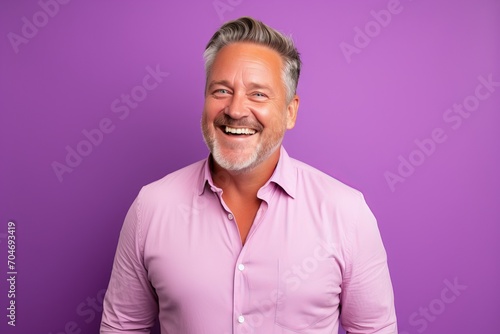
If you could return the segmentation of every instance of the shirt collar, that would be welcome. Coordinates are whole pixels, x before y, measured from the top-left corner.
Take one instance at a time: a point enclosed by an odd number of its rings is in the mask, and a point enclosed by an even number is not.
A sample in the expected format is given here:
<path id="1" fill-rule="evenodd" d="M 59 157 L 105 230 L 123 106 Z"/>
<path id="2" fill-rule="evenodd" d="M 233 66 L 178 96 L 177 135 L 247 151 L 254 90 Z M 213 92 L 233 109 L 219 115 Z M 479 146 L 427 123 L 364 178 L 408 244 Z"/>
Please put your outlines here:
<path id="1" fill-rule="evenodd" d="M 266 184 L 272 182 L 280 186 L 290 197 L 295 198 L 296 193 L 297 177 L 297 170 L 292 160 L 289 156 L 284 147 L 281 145 L 280 152 L 280 158 L 274 172 L 269 180 Z"/>
<path id="2" fill-rule="evenodd" d="M 295 198 L 297 177 L 297 171 L 291 159 L 283 146 L 280 146 L 280 157 L 277 165 L 271 177 L 262 188 L 266 187 L 271 182 L 276 184 L 282 188 L 290 197 Z M 211 154 L 205 161 L 204 161 L 198 184 L 198 194 L 201 195 L 203 194 L 207 185 L 213 190 L 218 188 L 214 184 L 210 170 Z"/>

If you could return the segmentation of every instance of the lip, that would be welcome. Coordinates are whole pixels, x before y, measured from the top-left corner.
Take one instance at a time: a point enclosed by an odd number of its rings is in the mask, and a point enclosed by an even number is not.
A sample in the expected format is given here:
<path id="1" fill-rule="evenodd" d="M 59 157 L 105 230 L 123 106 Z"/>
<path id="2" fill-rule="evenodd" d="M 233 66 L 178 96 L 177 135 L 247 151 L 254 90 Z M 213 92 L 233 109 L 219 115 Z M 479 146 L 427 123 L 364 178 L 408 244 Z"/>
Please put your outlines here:
<path id="1" fill-rule="evenodd" d="M 231 126 L 231 128 L 238 129 L 250 129 L 256 132 L 253 134 L 230 134 L 225 131 L 226 125 L 224 125 L 216 127 L 218 131 L 220 131 L 222 135 L 226 138 L 230 140 L 245 140 L 250 138 L 260 133 L 256 130 L 252 128 L 246 127 L 237 127 Z"/>
<path id="2" fill-rule="evenodd" d="M 227 134 L 228 132 L 226 131 L 228 127 L 229 128 L 237 130 L 241 130 L 243 132 L 253 131 L 255 133 L 239 133 L 236 135 L 249 135 L 251 136 L 259 132 L 258 130 L 251 127 L 245 126 L 237 126 L 222 124 L 224 125 L 219 126 L 220 130 L 225 133 Z"/>

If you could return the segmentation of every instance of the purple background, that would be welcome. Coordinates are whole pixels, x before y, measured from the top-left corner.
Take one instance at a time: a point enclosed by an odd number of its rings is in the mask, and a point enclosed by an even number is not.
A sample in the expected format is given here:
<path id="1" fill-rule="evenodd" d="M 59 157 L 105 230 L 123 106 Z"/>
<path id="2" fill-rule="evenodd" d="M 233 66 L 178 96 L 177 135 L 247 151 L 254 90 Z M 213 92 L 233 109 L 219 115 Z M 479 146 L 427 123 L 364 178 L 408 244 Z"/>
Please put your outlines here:
<path id="1" fill-rule="evenodd" d="M 36 1 L 1 0 L 0 9 L 0 112 L 0 278 L 0 333 L 70 333 L 96 333 L 100 322 L 101 294 L 106 287 L 123 218 L 141 186 L 208 155 L 198 126 L 203 103 L 204 76 L 202 54 L 206 42 L 223 21 L 246 15 L 253 16 L 294 37 L 304 62 L 299 89 L 301 100 L 297 127 L 286 135 L 285 145 L 289 154 L 320 169 L 363 192 L 378 220 L 388 254 L 395 293 L 400 333 L 499 333 L 500 323 L 499 217 L 500 87 L 479 88 L 484 100 L 473 98 L 481 76 L 500 82 L 500 2 L 491 0 L 461 1 L 402 0 L 385 28 L 374 21 L 373 11 L 386 10 L 390 1 L 269 1 L 265 0 L 177 1 L 75 1 L 50 7 L 53 17 L 41 14 L 42 6 Z M 95 129 L 103 119 L 109 119 L 113 128 L 70 173 L 64 173 L 60 182 L 52 166 L 54 160 L 65 165 L 66 145 L 74 149 L 86 138 L 81 131 Z M 7 326 L 6 236 L 9 219 L 17 223 L 17 246 L 16 327 Z M 113 112 L 110 104 L 123 94 L 138 93 L 148 67 L 157 67 L 170 74 L 127 115 Z M 34 16 L 40 26 L 36 35 L 14 48 L 8 33 L 23 35 L 24 16 L 32 23 Z M 384 173 L 398 173 L 400 155 L 419 164 L 391 188 Z M 414 141 L 428 139 L 437 127 L 447 138 L 424 156 Z M 348 58 L 341 51 L 342 42 L 355 46 L 363 42 L 356 29 L 370 29 L 370 42 Z M 447 109 L 465 101 L 472 110 L 468 118 L 449 120 Z M 441 293 L 454 280 L 466 287 L 454 294 L 448 291 L 446 304 Z M 427 317 L 418 313 L 430 307 Z"/>

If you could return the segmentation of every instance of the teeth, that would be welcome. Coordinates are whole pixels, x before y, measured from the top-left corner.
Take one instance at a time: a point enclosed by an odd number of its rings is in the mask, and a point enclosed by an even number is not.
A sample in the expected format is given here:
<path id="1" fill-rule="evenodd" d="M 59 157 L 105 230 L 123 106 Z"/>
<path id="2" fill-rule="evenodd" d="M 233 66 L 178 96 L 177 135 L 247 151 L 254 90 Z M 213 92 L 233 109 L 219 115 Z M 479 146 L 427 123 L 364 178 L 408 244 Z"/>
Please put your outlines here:
<path id="1" fill-rule="evenodd" d="M 245 128 L 233 128 L 226 126 L 225 128 L 225 132 L 227 133 L 236 134 L 240 134 L 251 135 L 255 134 L 256 131 L 251 129 Z"/>

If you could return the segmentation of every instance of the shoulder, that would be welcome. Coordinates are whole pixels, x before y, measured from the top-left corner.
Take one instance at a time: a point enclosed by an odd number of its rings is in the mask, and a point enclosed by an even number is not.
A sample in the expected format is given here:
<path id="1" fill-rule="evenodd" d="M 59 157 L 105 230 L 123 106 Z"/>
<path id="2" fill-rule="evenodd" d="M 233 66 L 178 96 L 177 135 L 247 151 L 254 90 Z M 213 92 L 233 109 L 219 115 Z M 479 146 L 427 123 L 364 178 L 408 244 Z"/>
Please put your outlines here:
<path id="1" fill-rule="evenodd" d="M 150 203 L 167 202 L 171 203 L 184 197 L 191 196 L 197 192 L 203 173 L 203 169 L 205 165 L 206 159 L 194 163 L 168 174 L 162 178 L 144 186 L 139 193 L 138 197 L 142 203 Z"/>
<path id="2" fill-rule="evenodd" d="M 359 235 L 366 235 L 377 236 L 378 234 L 376 219 L 365 200 L 364 195 L 358 190 L 319 170 L 307 164 L 297 160 L 293 160 L 293 164 L 296 166 L 297 174 L 297 183 L 296 200 L 302 203 L 306 203 L 308 209 L 319 213 L 322 218 L 320 221 L 325 222 L 332 222 L 338 233 L 347 244 L 352 248 L 352 240 L 357 239 Z"/>
<path id="3" fill-rule="evenodd" d="M 302 195 L 320 197 L 323 199 L 336 202 L 364 202 L 364 198 L 361 192 L 337 179 L 314 167 L 301 161 L 291 158 L 291 161 L 297 172 L 297 194 Z"/>

